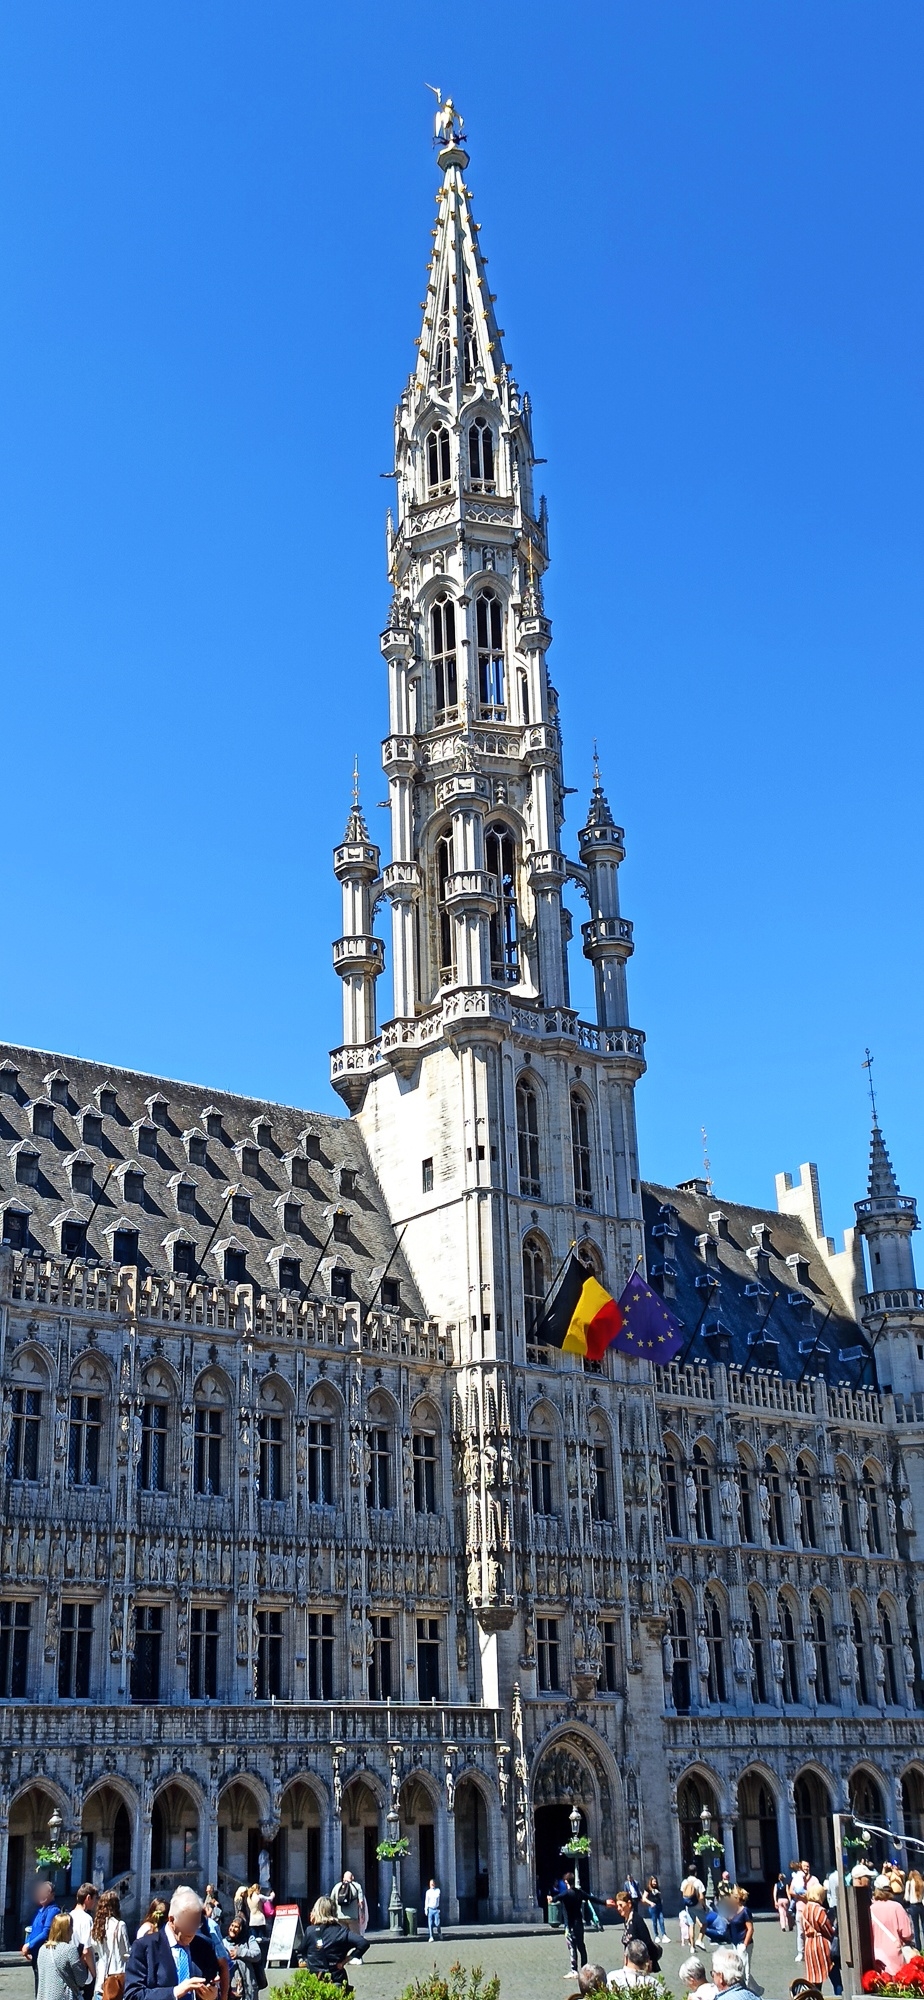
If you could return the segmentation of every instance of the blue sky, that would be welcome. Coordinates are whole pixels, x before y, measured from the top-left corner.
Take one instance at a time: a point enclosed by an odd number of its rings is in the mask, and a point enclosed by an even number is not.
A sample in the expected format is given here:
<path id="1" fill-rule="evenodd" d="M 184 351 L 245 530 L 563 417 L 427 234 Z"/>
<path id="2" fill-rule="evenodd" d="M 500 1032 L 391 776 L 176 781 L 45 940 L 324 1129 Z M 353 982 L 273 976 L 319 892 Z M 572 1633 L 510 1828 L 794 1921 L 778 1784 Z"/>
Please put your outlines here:
<path id="1" fill-rule="evenodd" d="M 551 515 L 553 671 L 561 695 L 574 844 L 597 735 L 610 799 L 628 835 L 622 902 L 637 926 L 631 1012 L 649 1036 L 650 1072 L 638 1091 L 643 1172 L 667 1182 L 699 1171 L 704 1124 L 718 1195 L 770 1202 L 774 1170 L 818 1159 L 829 1230 L 838 1235 L 865 1183 L 868 1123 L 861 1055 L 873 1045 L 884 1129 L 904 1188 L 923 1194 L 920 894 L 924 144 L 919 103 L 924 27 L 920 4 L 768 0 L 495 8 L 270 5 L 9 0 L 0 19 L 0 593 L 5 844 L 0 1035 L 328 1109 L 327 1052 L 341 1032 L 328 943 L 340 926 L 329 851 L 343 828 L 354 748 L 380 838 L 385 690 L 377 639 L 387 607 L 383 533 L 393 406 L 413 359 L 436 182 L 427 80 L 451 90 L 467 121 L 475 202 L 513 368 L 532 395 Z M 576 953 L 575 994 L 588 1013 L 590 985 Z"/>

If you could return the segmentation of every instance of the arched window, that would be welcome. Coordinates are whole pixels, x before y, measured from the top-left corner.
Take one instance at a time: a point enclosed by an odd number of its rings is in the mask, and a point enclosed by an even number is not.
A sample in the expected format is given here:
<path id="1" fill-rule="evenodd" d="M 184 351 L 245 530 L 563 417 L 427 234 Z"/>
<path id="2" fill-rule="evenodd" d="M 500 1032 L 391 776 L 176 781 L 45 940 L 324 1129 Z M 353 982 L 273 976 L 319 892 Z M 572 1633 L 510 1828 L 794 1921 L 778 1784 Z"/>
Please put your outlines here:
<path id="1" fill-rule="evenodd" d="M 458 690 L 455 604 L 446 592 L 441 592 L 432 605 L 430 616 L 431 662 L 433 674 L 435 721 L 436 725 L 455 719 L 457 714 Z"/>
<path id="2" fill-rule="evenodd" d="M 515 983 L 519 977 L 519 958 L 516 859 L 516 845 L 512 832 L 501 821 L 489 825 L 485 833 L 485 866 L 495 878 L 497 886 L 497 906 L 490 920 L 491 978 L 502 983 Z"/>
<path id="3" fill-rule="evenodd" d="M 471 483 L 475 490 L 494 490 L 494 448 L 493 433 L 489 424 L 481 419 L 471 425 L 469 432 L 469 468 Z"/>
<path id="4" fill-rule="evenodd" d="M 800 1519 L 800 1529 L 803 1546 L 813 1548 L 818 1547 L 816 1498 L 814 1473 L 810 1462 L 803 1454 L 797 1459 L 796 1478 L 796 1489 L 801 1510 Z"/>
<path id="5" fill-rule="evenodd" d="M 861 1536 L 861 1545 L 865 1539 L 871 1552 L 883 1554 L 882 1516 L 880 1503 L 879 1482 L 874 1468 L 868 1464 L 863 1469 L 859 1505 L 861 1517 L 861 1528 L 866 1531 Z"/>
<path id="6" fill-rule="evenodd" d="M 795 1619 L 791 1602 L 784 1594 L 778 1599 L 778 1611 L 783 1654 L 783 1697 L 785 1703 L 796 1704 L 801 1701 L 798 1654 L 798 1644 Z"/>
<path id="7" fill-rule="evenodd" d="M 842 1461 L 838 1461 L 836 1473 L 842 1542 L 845 1549 L 853 1552 L 857 1548 L 855 1512 L 853 1503 L 854 1497 L 854 1484 L 852 1472 L 848 1465 Z"/>
<path id="8" fill-rule="evenodd" d="M 745 1542 L 754 1543 L 756 1539 L 754 1528 L 755 1515 L 752 1468 L 748 1460 L 739 1452 L 738 1456 L 737 1475 L 739 1489 L 742 1535 Z"/>
<path id="9" fill-rule="evenodd" d="M 492 589 L 484 589 L 476 597 L 476 634 L 479 706 L 482 719 L 506 720 L 505 691 L 505 667 L 503 641 L 503 608 L 497 595 Z"/>
<path id="10" fill-rule="evenodd" d="M 522 1255 L 525 1325 L 525 1332 L 528 1360 L 543 1364 L 549 1351 L 535 1344 L 535 1329 L 544 1309 L 548 1284 L 548 1268 L 544 1246 L 539 1238 L 531 1234 L 524 1239 Z"/>
<path id="11" fill-rule="evenodd" d="M 869 1665 L 864 1613 L 859 1603 L 853 1598 L 851 1602 L 851 1626 L 855 1657 L 857 1694 L 859 1703 L 866 1706 L 871 1705 L 871 1687 L 872 1683 Z"/>
<path id="12" fill-rule="evenodd" d="M 287 1500 L 289 1484 L 289 1450 L 290 1408 L 284 1391 L 278 1382 L 268 1379 L 262 1386 L 258 1424 L 259 1456 L 258 1465 L 259 1497 L 262 1502 L 277 1503 Z"/>
<path id="13" fill-rule="evenodd" d="M 826 1608 L 821 1598 L 815 1594 L 811 1601 L 812 1636 L 815 1649 L 816 1673 L 815 1680 L 816 1700 L 823 1705 L 831 1705 L 833 1700 L 832 1685 L 830 1634 Z"/>
<path id="14" fill-rule="evenodd" d="M 764 1704 L 768 1702 L 768 1683 L 765 1634 L 760 1602 L 752 1590 L 748 1594 L 749 1630 L 752 1664 L 751 1691 L 754 1703 Z"/>
<path id="15" fill-rule="evenodd" d="M 312 1394 L 308 1409 L 307 1455 L 308 1493 L 309 1507 L 329 1507 L 337 1503 L 337 1444 L 341 1407 L 330 1389 L 321 1384 Z"/>
<path id="16" fill-rule="evenodd" d="M 672 1694 L 673 1706 L 678 1714 L 689 1714 L 691 1707 L 691 1657 L 690 1620 L 686 1602 L 680 1593 L 674 1590 L 671 1600 L 671 1633 L 673 1652 L 672 1679 Z"/>
<path id="17" fill-rule="evenodd" d="M 681 1538 L 682 1531 L 681 1525 L 678 1463 L 675 1448 L 669 1443 L 666 1448 L 664 1463 L 664 1481 L 666 1512 L 666 1532 L 669 1537 Z"/>
<path id="18" fill-rule="evenodd" d="M 711 1465 L 702 1447 L 698 1444 L 693 1447 L 693 1472 L 696 1488 L 696 1500 L 697 1528 L 702 1539 L 710 1540 L 714 1539 L 714 1516 Z"/>
<path id="19" fill-rule="evenodd" d="M 831 1820 L 832 1804 L 829 1792 L 818 1775 L 808 1770 L 796 1778 L 793 1785 L 793 1796 L 797 1833 L 798 1854 L 811 1856 L 819 1873 L 824 1875 L 833 1864 L 834 1858 Z"/>
<path id="20" fill-rule="evenodd" d="M 884 1669 L 883 1682 L 886 1703 L 891 1706 L 900 1706 L 901 1702 L 895 1634 L 893 1619 L 885 1602 L 880 1602 L 880 1627 Z"/>
<path id="21" fill-rule="evenodd" d="M 557 1512 L 557 1435 L 554 1430 L 551 1416 L 539 1409 L 531 1421 L 529 1442 L 530 1456 L 530 1480 L 533 1511 L 535 1515 L 552 1516 Z"/>
<path id="22" fill-rule="evenodd" d="M 519 1175 L 519 1189 L 521 1196 L 538 1198 L 541 1194 L 537 1091 L 529 1078 L 521 1076 L 516 1085 L 516 1105 Z"/>
<path id="23" fill-rule="evenodd" d="M 431 430 L 427 438 L 427 475 L 430 494 L 443 490 L 451 480 L 451 461 L 449 431 L 445 425 L 438 425 Z"/>
<path id="24" fill-rule="evenodd" d="M 614 1518 L 612 1463 L 610 1439 L 606 1424 L 601 1416 L 593 1415 L 590 1422 L 590 1445 L 593 1469 L 592 1510 L 593 1518 L 602 1521 L 608 1521 Z"/>
<path id="25" fill-rule="evenodd" d="M 848 1795 L 852 1816 L 862 1824 L 872 1823 L 882 1825 L 884 1821 L 884 1809 L 882 1793 L 879 1786 L 870 1773 L 861 1767 L 851 1774 L 848 1785 Z"/>
<path id="26" fill-rule="evenodd" d="M 440 1500 L 439 1461 L 439 1424 L 435 1410 L 425 1404 L 413 1412 L 412 1451 L 414 1512 L 419 1515 L 434 1515 L 439 1512 Z"/>
<path id="27" fill-rule="evenodd" d="M 90 1356 L 84 1356 L 77 1365 L 71 1379 L 68 1450 L 68 1468 L 69 1484 L 73 1487 L 97 1487 L 100 1482 L 100 1461 L 103 1432 L 104 1412 L 108 1407 L 108 1380 L 102 1365 Z"/>
<path id="28" fill-rule="evenodd" d="M 194 1489 L 197 1494 L 207 1496 L 221 1495 L 225 1490 L 225 1471 L 224 1464 L 227 1428 L 227 1400 L 221 1381 L 214 1375 L 206 1372 L 196 1385 L 194 1416 Z"/>
<path id="29" fill-rule="evenodd" d="M 446 984 L 451 980 L 454 971 L 453 926 L 451 913 L 448 904 L 448 885 L 454 871 L 453 841 L 451 832 L 445 832 L 436 842 L 437 903 L 439 934 L 439 967 L 441 983 Z"/>
<path id="30" fill-rule="evenodd" d="M 572 1159 L 575 1206 L 590 1209 L 593 1205 L 589 1119 L 586 1102 L 580 1092 L 572 1091 L 570 1100 L 571 1114 Z"/>
<path id="31" fill-rule="evenodd" d="M 705 1618 L 709 1665 L 708 1680 L 708 1698 L 711 1704 L 723 1703 L 727 1700 L 724 1629 L 721 1606 L 715 1591 L 707 1590 L 705 1597 Z"/>
<path id="32" fill-rule="evenodd" d="M 770 1541 L 776 1545 L 785 1545 L 787 1539 L 784 1507 L 782 1475 L 778 1463 L 769 1452 L 764 1461 L 764 1473 L 769 1496 L 768 1526 Z"/>
<path id="33" fill-rule="evenodd" d="M 368 1472 L 367 1485 L 367 1506 L 371 1511 L 387 1512 L 395 1507 L 394 1453 L 394 1420 L 392 1407 L 383 1395 L 375 1395 L 370 1399 L 367 1435 Z"/>
<path id="34" fill-rule="evenodd" d="M 168 1456 L 172 1443 L 170 1419 L 172 1415 L 173 1389 L 172 1379 L 165 1368 L 152 1364 L 146 1371 L 143 1379 L 138 1464 L 138 1485 L 142 1492 L 165 1492 L 168 1487 Z"/>

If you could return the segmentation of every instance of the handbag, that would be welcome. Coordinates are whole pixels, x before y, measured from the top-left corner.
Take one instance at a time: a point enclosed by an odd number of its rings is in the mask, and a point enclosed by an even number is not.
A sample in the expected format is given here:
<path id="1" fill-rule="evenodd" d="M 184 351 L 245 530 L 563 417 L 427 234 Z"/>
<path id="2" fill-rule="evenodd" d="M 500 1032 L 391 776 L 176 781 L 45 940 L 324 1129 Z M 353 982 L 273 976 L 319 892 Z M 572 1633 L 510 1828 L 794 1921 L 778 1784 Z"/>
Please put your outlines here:
<path id="1" fill-rule="evenodd" d="M 125 1981 L 124 1973 L 108 1973 L 103 1979 L 101 1991 L 102 2000 L 123 2000 Z"/>

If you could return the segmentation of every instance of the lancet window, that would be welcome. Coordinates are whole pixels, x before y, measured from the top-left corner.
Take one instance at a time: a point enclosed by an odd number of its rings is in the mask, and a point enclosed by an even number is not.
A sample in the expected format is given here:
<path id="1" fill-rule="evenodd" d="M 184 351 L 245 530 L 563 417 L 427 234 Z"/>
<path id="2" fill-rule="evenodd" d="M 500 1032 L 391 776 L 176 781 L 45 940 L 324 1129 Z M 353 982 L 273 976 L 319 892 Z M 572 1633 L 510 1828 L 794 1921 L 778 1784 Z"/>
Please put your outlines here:
<path id="1" fill-rule="evenodd" d="M 495 477 L 494 466 L 494 443 L 492 429 L 486 421 L 478 420 L 471 425 L 468 438 L 469 450 L 469 470 L 471 486 L 476 490 L 494 490 Z"/>
<path id="2" fill-rule="evenodd" d="M 451 451 L 449 433 L 447 427 L 441 424 L 436 426 L 429 432 L 426 443 L 426 455 L 428 489 L 431 495 L 446 490 L 451 480 Z"/>
<path id="3" fill-rule="evenodd" d="M 497 889 L 497 904 L 490 921 L 491 978 L 502 983 L 515 983 L 519 976 L 518 916 L 516 888 L 516 844 L 510 829 L 501 823 L 494 823 L 485 830 L 485 866 L 495 878 Z"/>
<path id="4" fill-rule="evenodd" d="M 449 882 L 454 870 L 453 842 L 451 833 L 447 832 L 439 838 L 436 844 L 437 907 L 438 915 L 439 968 L 441 983 L 446 984 L 452 977 L 454 963 L 452 918 L 447 899 Z"/>
<path id="5" fill-rule="evenodd" d="M 547 1350 L 535 1344 L 535 1329 L 543 1311 L 548 1281 L 548 1269 L 544 1246 L 538 1237 L 531 1234 L 524 1239 L 522 1254 L 525 1330 L 528 1360 L 537 1363 L 545 1363 Z"/>
<path id="6" fill-rule="evenodd" d="M 431 648 L 434 700 L 434 722 L 438 726 L 457 717 L 458 692 L 455 605 L 447 593 L 441 593 L 432 605 L 430 617 Z"/>
<path id="7" fill-rule="evenodd" d="M 589 1118 L 586 1104 L 580 1093 L 576 1091 L 571 1093 L 571 1118 L 572 1158 L 575 1205 L 585 1208 L 591 1208 L 593 1204 Z"/>
<path id="8" fill-rule="evenodd" d="M 521 1077 L 516 1088 L 517 1135 L 518 1143 L 519 1189 L 521 1196 L 539 1198 L 541 1191 L 537 1092 L 529 1079 Z"/>
<path id="9" fill-rule="evenodd" d="M 505 667 L 503 637 L 503 606 L 494 590 L 484 589 L 476 598 L 476 637 L 478 668 L 479 707 L 482 719 L 506 721 L 505 690 Z"/>

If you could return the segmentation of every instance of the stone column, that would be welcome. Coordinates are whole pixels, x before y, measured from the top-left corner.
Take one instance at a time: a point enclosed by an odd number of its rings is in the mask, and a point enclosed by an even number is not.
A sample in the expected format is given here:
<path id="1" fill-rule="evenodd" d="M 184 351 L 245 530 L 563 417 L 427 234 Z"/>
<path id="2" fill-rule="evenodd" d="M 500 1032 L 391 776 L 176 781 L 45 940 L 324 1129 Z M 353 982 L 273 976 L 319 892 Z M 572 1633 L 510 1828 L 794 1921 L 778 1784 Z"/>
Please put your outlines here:
<path id="1" fill-rule="evenodd" d="M 6 1906 L 6 1894 L 8 1859 L 9 1824 L 8 1819 L 8 1799 L 4 1790 L 3 1808 L 0 1814 L 0 1912 L 5 1912 Z"/>
<path id="2" fill-rule="evenodd" d="M 140 1815 L 136 1832 L 136 1879 L 138 1887 L 138 1899 L 139 1919 L 149 1904 L 151 1893 L 151 1867 L 152 1821 L 150 1809 Z"/>
<path id="3" fill-rule="evenodd" d="M 729 1812 L 722 1820 L 724 1855 L 724 1865 L 732 1881 L 737 1881 L 737 1875 L 734 1834 L 738 1819 L 738 1814 Z"/>

